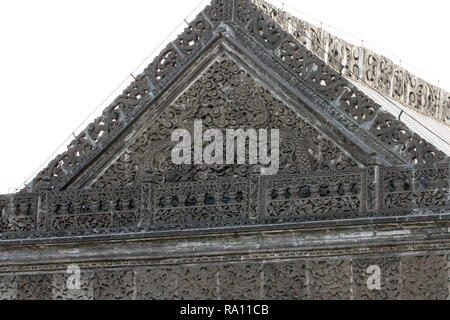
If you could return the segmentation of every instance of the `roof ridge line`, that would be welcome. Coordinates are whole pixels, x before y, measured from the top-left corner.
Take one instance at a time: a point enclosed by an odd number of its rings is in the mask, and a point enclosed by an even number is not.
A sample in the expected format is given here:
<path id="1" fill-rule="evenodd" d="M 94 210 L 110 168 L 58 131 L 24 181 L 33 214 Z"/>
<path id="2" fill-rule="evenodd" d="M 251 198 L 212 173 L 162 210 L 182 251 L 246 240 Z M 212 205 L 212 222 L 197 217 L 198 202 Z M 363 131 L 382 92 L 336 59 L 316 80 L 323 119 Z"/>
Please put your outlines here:
<path id="1" fill-rule="evenodd" d="M 432 118 L 450 127 L 450 93 L 424 80 L 401 66 L 395 64 L 392 60 L 365 47 L 353 44 L 309 22 L 305 21 L 286 11 L 264 0 L 250 0 L 278 23 L 282 28 L 293 36 L 328 65 L 340 73 L 343 66 L 342 74 L 346 77 L 368 85 L 379 93 L 396 101 L 408 108 Z M 329 57 L 331 51 L 333 56 Z M 317 41 L 312 42 L 311 38 Z M 344 49 L 347 54 L 343 54 Z M 359 73 L 359 77 L 354 76 Z"/>

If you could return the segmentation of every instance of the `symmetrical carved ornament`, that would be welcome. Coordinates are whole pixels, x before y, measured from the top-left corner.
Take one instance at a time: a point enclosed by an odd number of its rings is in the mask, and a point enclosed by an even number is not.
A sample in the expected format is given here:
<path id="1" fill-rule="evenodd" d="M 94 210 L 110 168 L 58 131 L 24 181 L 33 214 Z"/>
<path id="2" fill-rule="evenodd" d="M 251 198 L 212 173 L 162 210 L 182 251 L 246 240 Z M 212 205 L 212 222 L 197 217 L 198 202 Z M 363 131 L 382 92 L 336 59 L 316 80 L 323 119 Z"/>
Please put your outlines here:
<path id="1" fill-rule="evenodd" d="M 355 45 L 333 35 L 321 28 L 299 19 L 287 12 L 277 8 L 263 0 L 252 0 L 255 4 L 279 24 L 283 30 L 290 32 L 298 41 L 315 55 L 319 57 L 329 66 L 349 78 L 361 81 L 386 96 L 390 97 L 405 106 L 434 118 L 439 121 L 450 125 L 450 116 L 449 93 L 442 89 L 437 87 L 414 75 L 404 68 L 387 58 L 361 46 Z"/>
<path id="2" fill-rule="evenodd" d="M 234 31 L 244 32 L 251 40 L 241 44 L 251 47 L 253 42 L 261 45 L 262 49 L 254 54 L 262 57 L 266 55 L 276 58 L 291 75 L 286 79 L 289 83 L 299 81 L 304 83 L 331 105 L 338 106 L 339 112 L 333 112 L 333 107 L 327 107 L 325 111 L 330 112 L 345 126 L 352 132 L 358 132 L 369 136 L 391 153 L 399 156 L 405 164 L 430 164 L 444 161 L 446 156 L 407 128 L 392 116 L 380 111 L 380 107 L 356 89 L 327 63 L 326 59 L 305 46 L 304 41 L 287 32 L 264 12 L 265 7 L 246 0 L 216 0 L 201 13 L 196 18 L 176 40 L 168 45 L 140 76 L 104 111 L 103 115 L 86 128 L 68 147 L 68 151 L 59 156 L 29 185 L 27 190 L 59 190 L 65 187 L 108 146 L 112 144 L 117 136 L 121 133 L 152 104 L 195 59 L 206 48 L 225 32 L 231 37 Z M 368 79 L 374 79 L 381 90 L 389 87 L 389 80 L 377 75 L 375 80 L 374 72 L 369 70 L 365 73 Z M 409 101 L 436 101 L 437 98 L 425 98 L 424 88 L 416 92 L 409 94 Z M 392 70 L 385 60 L 380 66 L 372 69 Z M 416 80 L 410 80 L 412 87 L 423 88 Z M 373 56 L 366 64 L 371 65 L 379 62 Z M 317 40 L 321 37 L 319 32 L 315 32 Z M 350 50 L 357 59 L 356 50 Z M 345 113 L 344 117 L 340 116 L 339 111 Z M 432 110 L 436 107 L 424 107 Z M 433 92 L 432 97 L 439 96 Z"/>
<path id="3" fill-rule="evenodd" d="M 425 215 L 446 214 L 450 205 L 449 186 L 450 169 L 446 163 L 441 165 L 393 168 L 369 167 L 365 169 L 337 171 L 326 173 L 283 173 L 273 176 L 263 177 L 258 174 L 229 177 L 217 177 L 212 180 L 201 180 L 190 182 L 176 181 L 138 183 L 132 187 L 114 186 L 83 191 L 47 192 L 41 194 L 0 197 L 2 239 L 18 239 L 110 234 L 149 231 L 178 230 L 193 228 L 207 228 L 290 223 L 317 222 L 344 219 L 403 217 L 420 214 Z M 26 209 L 18 215 L 11 210 L 14 206 Z"/>
<path id="4" fill-rule="evenodd" d="M 307 300 L 330 299 L 334 300 L 413 299 L 444 299 L 448 298 L 447 255 L 429 254 L 431 255 L 406 255 L 387 257 L 370 257 L 349 259 L 323 258 L 319 260 L 301 260 L 229 263 L 144 267 L 108 270 L 90 269 L 81 270 L 79 288 L 68 288 L 67 282 L 70 275 L 62 272 L 28 275 L 0 275 L 0 300 L 18 299 L 23 300 L 93 300 L 151 300 L 174 299 L 202 300 L 211 299 L 238 300 L 258 299 Z M 368 271 L 371 266 L 379 269 L 379 288 L 374 289 L 368 285 L 372 274 Z"/>

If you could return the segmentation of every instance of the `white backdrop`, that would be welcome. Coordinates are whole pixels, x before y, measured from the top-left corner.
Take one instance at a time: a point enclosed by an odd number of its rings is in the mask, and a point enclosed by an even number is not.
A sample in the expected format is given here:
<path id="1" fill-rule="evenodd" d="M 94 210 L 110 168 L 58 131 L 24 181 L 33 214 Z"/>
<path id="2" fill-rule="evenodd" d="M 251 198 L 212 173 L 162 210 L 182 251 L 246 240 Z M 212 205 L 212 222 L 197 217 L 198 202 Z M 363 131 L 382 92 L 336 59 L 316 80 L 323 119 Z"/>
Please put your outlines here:
<path id="1" fill-rule="evenodd" d="M 1 114 L 0 135 L 0 194 L 11 192 L 25 181 L 124 78 L 157 47 L 164 38 L 199 4 L 201 0 L 168 0 L 164 1 L 142 0 L 113 1 L 95 0 L 60 1 L 56 0 L 16 0 L 0 2 L 0 106 Z M 450 65 L 447 59 L 450 46 L 447 33 L 450 29 L 449 2 L 440 0 L 417 1 L 389 0 L 364 1 L 358 0 L 317 0 L 311 1 L 285 0 L 287 10 L 301 18 L 317 24 L 322 21 L 365 40 L 369 48 L 380 53 L 385 52 L 370 45 L 375 44 L 395 54 L 397 58 L 417 67 L 440 80 L 443 87 L 450 91 Z M 90 120 L 101 114 L 102 110 L 122 91 L 123 85 L 95 114 Z M 332 32 L 356 43 L 361 41 L 329 28 Z M 166 42 L 173 40 L 186 25 L 182 24 Z M 145 65 L 151 62 L 151 57 L 145 61 Z M 418 71 L 411 69 L 414 73 L 424 76 Z M 278 2 L 273 0 L 274 5 L 282 6 Z M 294 12 L 294 7 L 303 13 Z M 209 2 L 205 1 L 200 10 Z"/>

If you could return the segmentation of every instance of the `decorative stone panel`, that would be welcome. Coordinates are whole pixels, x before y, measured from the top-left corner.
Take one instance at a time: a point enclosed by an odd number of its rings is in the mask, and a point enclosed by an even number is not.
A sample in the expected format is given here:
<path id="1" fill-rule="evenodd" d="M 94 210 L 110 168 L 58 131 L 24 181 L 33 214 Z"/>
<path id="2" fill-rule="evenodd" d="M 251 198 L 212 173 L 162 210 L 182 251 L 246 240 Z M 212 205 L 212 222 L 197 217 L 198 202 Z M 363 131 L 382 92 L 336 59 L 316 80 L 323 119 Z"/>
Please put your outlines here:
<path id="1" fill-rule="evenodd" d="M 413 256 L 404 255 L 401 259 L 402 291 L 401 298 L 408 300 L 414 299 L 421 300 L 443 300 L 447 299 L 449 294 L 448 287 L 448 279 L 446 275 L 447 265 L 448 263 L 445 255 L 435 255 Z"/>
<path id="2" fill-rule="evenodd" d="M 356 259 L 352 261 L 353 284 L 354 290 L 354 300 L 396 300 L 400 299 L 401 289 L 400 262 L 400 258 L 394 258 L 388 257 L 386 258 Z M 370 267 L 379 268 L 380 274 L 380 288 L 369 287 L 368 283 L 370 276 L 377 276 L 373 273 L 367 273 L 371 272 Z"/>

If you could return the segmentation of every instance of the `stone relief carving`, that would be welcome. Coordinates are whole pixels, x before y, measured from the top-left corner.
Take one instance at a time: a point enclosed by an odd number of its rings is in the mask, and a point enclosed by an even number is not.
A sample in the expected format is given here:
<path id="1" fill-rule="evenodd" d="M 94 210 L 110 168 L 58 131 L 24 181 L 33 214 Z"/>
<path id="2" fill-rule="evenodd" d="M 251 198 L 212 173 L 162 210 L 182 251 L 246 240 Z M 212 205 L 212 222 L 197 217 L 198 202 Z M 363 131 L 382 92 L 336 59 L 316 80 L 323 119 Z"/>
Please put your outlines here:
<path id="1" fill-rule="evenodd" d="M 428 255 L 424 256 L 405 256 L 401 258 L 402 264 L 402 294 L 401 299 L 407 299 L 430 300 L 444 300 L 448 298 L 449 294 L 449 290 L 448 286 L 449 280 L 445 271 L 447 270 L 447 260 L 445 255 Z"/>
<path id="2" fill-rule="evenodd" d="M 391 168 L 371 166 L 365 169 L 308 172 L 304 170 L 292 174 L 290 168 L 276 176 L 263 177 L 242 171 L 242 176 L 216 176 L 212 179 L 184 182 L 169 171 L 161 175 L 160 182 L 137 183 L 134 187 L 110 187 L 78 191 L 51 192 L 47 194 L 12 198 L 0 197 L 7 216 L 0 219 L 4 223 L 0 239 L 25 239 L 83 235 L 113 234 L 134 232 L 241 226 L 251 226 L 255 224 L 273 224 L 314 222 L 347 219 L 395 217 L 448 213 L 450 203 L 448 182 L 450 174 L 448 164 L 439 165 Z M 20 230 L 7 221 L 16 217 L 8 212 L 15 202 L 23 200 L 27 203 L 40 203 L 39 207 L 35 206 L 27 221 Z M 167 175 L 168 180 L 177 182 L 163 182 Z M 37 230 L 35 221 L 40 221 Z"/>
<path id="3" fill-rule="evenodd" d="M 0 277 L 0 300 L 13 300 L 17 298 L 17 283 L 16 279 L 18 279 L 14 276 L 9 276 L 7 277 Z"/>
<path id="4" fill-rule="evenodd" d="M 94 281 L 94 300 L 131 300 L 134 296 L 134 273 L 131 271 L 98 271 L 94 273 L 93 283 Z"/>
<path id="5" fill-rule="evenodd" d="M 354 286 L 354 300 L 396 300 L 400 299 L 401 286 L 400 265 L 400 259 L 389 257 L 385 258 L 365 259 L 353 260 L 352 266 Z M 367 273 L 368 268 L 372 266 L 380 267 L 380 290 L 376 289 L 369 289 L 367 283 L 371 274 Z"/>
<path id="6" fill-rule="evenodd" d="M 67 285 L 68 280 L 70 275 L 66 273 L 56 274 L 53 275 L 52 288 L 52 292 L 53 300 L 94 300 L 94 274 L 90 272 L 89 273 L 81 272 L 80 277 L 80 289 L 69 289 Z"/>
<path id="7" fill-rule="evenodd" d="M 422 139 L 416 134 L 410 130 L 400 121 L 390 114 L 381 112 L 380 107 L 354 88 L 321 60 L 296 41 L 292 36 L 288 36 L 281 44 L 280 49 L 280 57 L 287 67 L 291 69 L 294 73 L 305 80 L 317 90 L 325 95 L 332 101 L 338 102 L 340 109 L 344 111 L 352 117 L 354 121 L 361 125 L 366 125 L 370 126 L 369 132 L 379 139 L 384 144 L 403 157 L 409 162 L 415 164 L 430 164 L 443 161 L 447 158 L 444 153 L 438 150 L 433 146 Z"/>
<path id="8" fill-rule="evenodd" d="M 189 267 L 181 267 L 179 270 L 179 280 L 177 281 L 176 294 L 177 299 L 186 300 L 192 300 L 219 299 L 220 291 L 218 287 L 219 275 L 219 268 L 215 266 L 191 266 Z"/>
<path id="9" fill-rule="evenodd" d="M 290 263 L 268 263 L 263 266 L 264 280 L 264 290 L 263 295 L 265 299 L 272 300 L 278 300 L 276 299 L 285 300 L 287 299 L 292 300 L 306 300 L 308 296 L 306 273 L 306 264 L 303 262 L 294 262 Z"/>
<path id="10" fill-rule="evenodd" d="M 303 46 L 322 59 L 335 70 L 350 78 L 359 80 L 367 84 L 384 95 L 392 98 L 404 105 L 438 120 L 450 125 L 448 97 L 449 93 L 415 76 L 405 69 L 384 56 L 377 54 L 366 48 L 352 44 L 329 33 L 321 28 L 299 19 L 287 12 L 274 7 L 263 0 L 253 0 L 253 2 L 281 26 L 283 30 L 287 31 L 295 37 Z"/>
<path id="11" fill-rule="evenodd" d="M 257 5 L 247 0 L 235 1 L 233 9 L 231 1 L 222 0 L 212 2 L 186 29 L 174 42 L 169 44 L 147 69 L 104 111 L 103 115 L 86 128 L 69 146 L 67 151 L 50 163 L 48 167 L 28 186 L 28 190 L 50 190 L 62 188 L 75 176 L 134 119 L 140 114 L 157 95 L 162 92 L 201 50 L 214 40 L 215 28 L 223 28 L 223 21 L 230 22 L 229 29 L 234 28 L 234 21 L 267 49 L 270 56 L 281 50 L 281 58 L 313 87 L 332 101 L 338 100 L 342 110 L 350 114 L 358 123 L 363 124 L 373 120 L 379 108 L 356 91 L 349 87 L 347 81 L 327 66 L 325 62 L 314 56 L 315 48 L 326 41 L 320 40 L 326 33 L 308 24 L 307 33 L 316 40 L 314 45 L 299 38 L 300 45 L 294 36 L 290 35 L 275 22 L 279 16 L 297 21 L 283 13 L 277 16 L 273 10 L 268 11 L 268 6 L 260 1 L 254 1 Z M 412 78 L 408 82 L 402 78 L 402 71 L 395 67 L 387 60 L 372 54 L 369 62 L 360 63 L 370 55 L 345 44 L 331 46 L 334 55 L 341 56 L 344 63 L 353 63 L 353 69 L 360 71 L 365 64 L 369 65 L 366 75 L 381 90 L 394 91 L 394 98 L 411 87 L 418 88 L 414 93 L 408 92 L 411 101 L 426 101 L 426 110 L 435 110 L 437 98 L 445 95 Z M 370 132 L 382 137 L 387 145 L 393 146 L 392 151 L 401 153 L 407 160 L 421 164 L 428 164 L 441 161 L 445 156 L 404 128 L 401 123 L 389 120 L 398 132 L 397 126 L 401 132 L 402 138 L 398 142 L 397 135 L 387 140 L 385 132 L 378 132 L 379 128 L 385 130 L 385 120 L 382 115 L 376 125 Z M 392 89 L 389 80 L 393 74 L 397 80 Z M 442 117 L 446 112 L 434 112 Z M 431 92 L 432 98 L 427 95 L 421 92 Z M 326 61 L 325 56 L 318 55 Z"/>
<path id="12" fill-rule="evenodd" d="M 439 166 L 434 169 L 417 167 L 417 170 L 395 170 L 387 168 L 382 168 L 383 185 L 384 183 L 383 194 L 383 207 L 390 209 L 394 208 L 399 209 L 406 209 L 419 206 L 423 208 L 428 208 L 437 207 L 446 208 L 450 205 L 449 190 L 449 167 L 445 165 Z"/>
<path id="13" fill-rule="evenodd" d="M 130 232 L 179 230 L 192 227 L 246 226 L 290 222 L 321 221 L 366 217 L 397 216 L 420 212 L 445 212 L 450 204 L 448 193 L 449 170 L 447 157 L 413 133 L 390 115 L 382 113 L 377 105 L 354 88 L 337 72 L 329 68 L 344 64 L 376 89 L 431 115 L 439 116 L 443 93 L 409 74 L 386 59 L 345 43 L 306 23 L 302 25 L 308 37 L 296 31 L 288 33 L 260 10 L 264 4 L 241 0 L 232 1 L 216 0 L 199 15 L 109 107 L 70 144 L 67 151 L 52 162 L 29 187 L 39 193 L 24 193 L 8 197 L 0 196 L 0 239 L 27 239 L 82 235 L 109 235 Z M 98 262 L 99 269 L 84 271 L 81 290 L 67 290 L 64 273 L 0 275 L 0 299 L 257 299 L 349 299 L 444 298 L 448 296 L 447 257 L 438 255 L 356 259 L 332 259 L 321 256 L 319 260 L 290 261 L 274 260 L 272 253 L 261 262 L 224 264 L 226 257 L 215 257 L 221 263 L 202 265 L 190 258 L 173 260 L 176 266 L 155 266 L 133 269 L 113 268 L 108 263 Z M 411 166 L 398 168 L 371 166 L 365 169 L 343 147 L 353 148 L 345 137 L 329 137 L 288 107 L 280 98 L 231 58 L 222 56 L 196 79 L 141 136 L 131 143 L 115 162 L 86 190 L 60 190 L 123 131 L 130 122 L 141 114 L 146 108 L 222 30 L 229 28 L 230 34 L 237 25 L 268 51 L 260 52 L 278 60 L 281 66 L 298 77 L 287 82 L 303 81 L 311 87 L 311 91 L 332 102 L 354 122 L 344 127 L 368 131 L 394 153 L 398 153 Z M 174 166 L 168 161 L 172 147 L 169 136 L 174 128 L 190 128 L 196 119 L 202 119 L 206 128 L 275 128 L 281 130 L 282 145 L 280 174 L 269 179 L 254 175 L 256 168 L 251 166 Z M 383 272 L 382 292 L 367 291 L 365 270 L 369 264 L 378 264 Z M 327 44 L 330 49 L 328 54 L 319 49 Z M 299 257 L 292 253 L 286 253 L 285 258 Z M 276 21 L 276 13 L 266 11 Z M 344 249 L 340 254 L 349 256 Z"/>
<path id="14" fill-rule="evenodd" d="M 48 274 L 35 274 L 33 275 L 28 275 L 18 276 L 16 280 L 17 282 L 17 294 L 16 299 L 21 300 L 52 300 L 52 275 Z"/>
<path id="15" fill-rule="evenodd" d="M 97 270 L 82 270 L 80 290 L 69 290 L 66 285 L 67 275 L 62 273 L 53 273 L 30 275 L 0 276 L 0 300 L 17 299 L 23 300 L 44 299 L 66 300 L 81 299 L 130 299 L 145 300 L 184 299 L 189 300 L 222 299 L 226 300 L 249 299 L 315 300 L 320 299 L 366 300 L 383 299 L 395 300 L 400 299 L 446 299 L 449 293 L 447 263 L 448 255 L 430 254 L 432 255 L 404 255 L 380 257 L 358 257 L 353 259 L 331 258 L 322 258 L 318 260 L 298 260 L 292 261 L 268 260 L 251 263 L 242 263 L 193 264 L 185 265 L 141 267 L 125 270 L 118 268 L 105 271 Z M 367 284 L 370 276 L 367 272 L 369 266 L 376 266 L 380 268 L 380 290 L 370 289 Z"/>
<path id="16" fill-rule="evenodd" d="M 221 268 L 220 273 L 221 299 L 226 300 L 238 300 L 261 299 L 261 281 L 262 269 L 260 265 L 240 264 L 235 264 L 231 265 L 226 265 Z"/>
<path id="17" fill-rule="evenodd" d="M 84 229 L 85 230 L 103 228 L 126 228 L 138 225 L 139 219 L 138 212 L 141 200 L 140 188 L 132 188 L 120 189 L 97 190 L 93 192 L 89 191 L 50 193 L 48 206 L 49 212 L 47 220 L 47 229 L 55 231 Z"/>
<path id="18" fill-rule="evenodd" d="M 339 260 L 333 260 L 329 261 L 313 261 L 308 266 L 310 281 L 310 298 L 314 300 L 349 300 L 351 297 L 351 261 Z"/>
<path id="19" fill-rule="evenodd" d="M 137 300 L 158 300 L 169 299 L 169 297 L 175 297 L 175 288 L 176 278 L 177 274 L 170 268 L 154 268 L 146 270 L 142 269 L 136 272 Z"/>
<path id="20" fill-rule="evenodd" d="M 37 230 L 37 216 L 36 216 L 38 201 L 36 194 L 24 194 L 22 195 L 16 195 L 12 197 L 10 196 L 3 198 L 0 197 L 0 233 L 11 232 L 25 234 Z"/>
<path id="21" fill-rule="evenodd" d="M 173 166 L 170 159 L 172 149 L 174 145 L 171 141 L 171 134 L 174 129 L 182 128 L 191 130 L 195 120 L 202 120 L 205 130 L 209 128 L 228 129 L 280 129 L 282 138 L 280 155 L 281 171 L 292 173 L 316 170 L 343 170 L 357 167 L 357 163 L 344 153 L 326 137 L 319 133 L 310 125 L 300 119 L 268 90 L 258 85 L 252 77 L 232 60 L 223 57 L 223 61 L 216 62 L 203 73 L 202 77 L 193 84 L 177 99 L 157 122 L 152 126 L 132 145 L 128 149 L 104 175 L 98 179 L 92 188 L 104 188 L 112 185 L 123 186 L 136 183 L 135 179 L 148 173 L 154 182 L 170 181 L 175 182 L 213 180 L 220 177 L 234 176 L 247 177 L 254 170 L 246 165 L 203 166 Z"/>
<path id="22" fill-rule="evenodd" d="M 363 176 L 360 174 L 349 173 L 333 176 L 333 182 L 330 182 L 330 175 L 322 175 L 310 176 L 306 178 L 301 176 L 277 177 L 264 179 L 266 216 L 269 218 L 290 217 L 297 216 L 304 221 L 322 219 L 324 215 L 330 216 L 334 216 L 343 218 L 347 212 L 362 212 L 363 194 L 362 182 Z"/>

